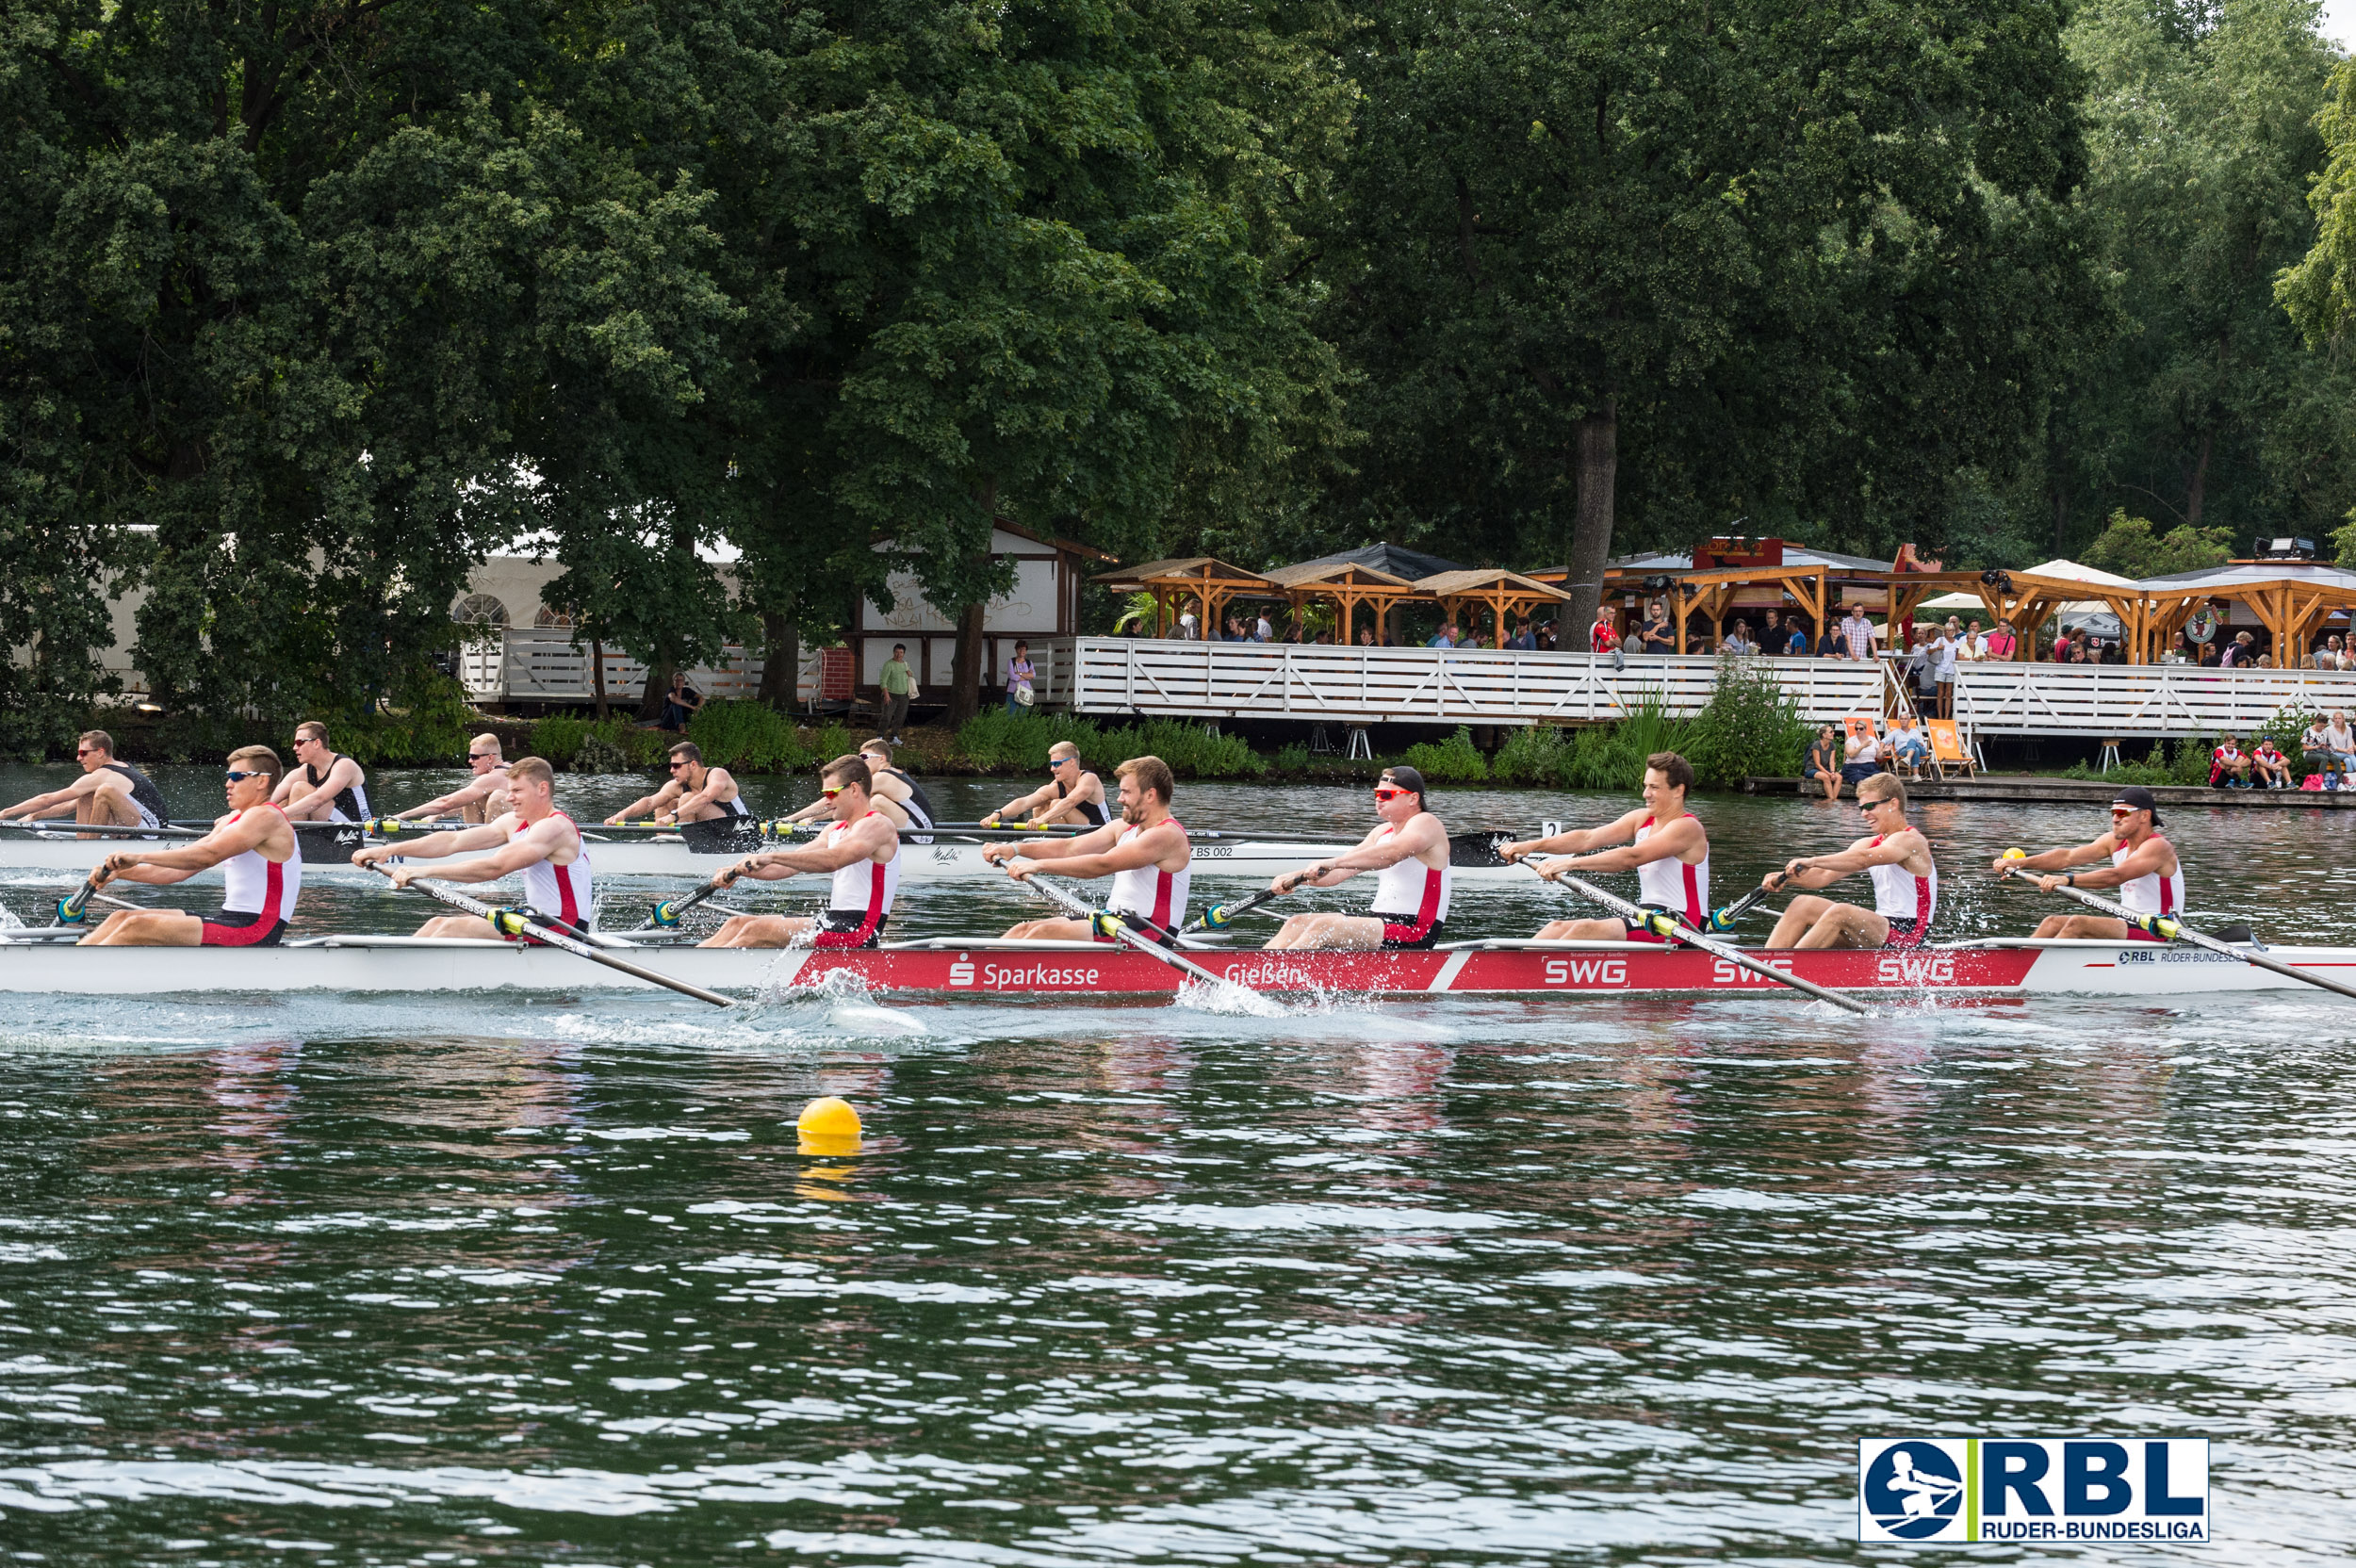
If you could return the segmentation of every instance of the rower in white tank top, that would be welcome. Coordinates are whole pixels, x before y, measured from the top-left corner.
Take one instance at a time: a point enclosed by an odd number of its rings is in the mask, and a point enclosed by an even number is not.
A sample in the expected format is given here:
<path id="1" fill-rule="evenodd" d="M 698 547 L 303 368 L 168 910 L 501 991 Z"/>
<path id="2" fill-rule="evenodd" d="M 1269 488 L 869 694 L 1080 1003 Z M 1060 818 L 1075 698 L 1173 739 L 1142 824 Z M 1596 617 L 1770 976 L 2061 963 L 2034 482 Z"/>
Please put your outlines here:
<path id="1" fill-rule="evenodd" d="M 1423 946 L 1445 923 L 1452 900 L 1453 865 L 1432 867 L 1413 856 L 1385 868 L 1379 874 L 1369 913 L 1385 922 L 1383 939 L 1387 947 Z M 1397 835 L 1398 825 L 1386 824 L 1383 838 Z"/>
<path id="2" fill-rule="evenodd" d="M 1115 873 L 1105 908 L 1110 912 L 1133 915 L 1164 931 L 1175 931 L 1186 920 L 1190 893 L 1191 862 L 1174 874 L 1150 865 Z M 1137 824 L 1125 825 L 1116 841 L 1121 843 L 1145 830 Z M 1183 831 L 1183 825 L 1172 816 L 1165 821 Z"/>
<path id="3" fill-rule="evenodd" d="M 2117 901 L 2134 913 L 2179 918 L 2185 906 L 2185 881 L 2180 855 L 2175 872 L 2166 877 L 2153 873 L 2120 883 L 2117 890 Z M 2113 851 L 2110 860 L 2114 866 L 2121 865 L 2134 851 L 2123 843 Z M 2153 833 L 2150 838 L 2173 845 L 2164 835 Z M 2131 928 L 2130 939 L 2144 935 Z"/>
<path id="4" fill-rule="evenodd" d="M 1899 863 L 1871 865 L 1868 869 L 1875 892 L 1874 912 L 1891 922 L 1893 933 L 1900 933 L 1902 922 L 1910 923 L 1903 928 L 1918 943 L 1929 929 L 1938 900 L 1939 875 L 1935 865 L 1927 876 L 1914 875 Z M 1872 841 L 1877 847 L 1887 836 L 1876 836 Z"/>
<path id="5" fill-rule="evenodd" d="M 524 902 L 530 906 L 568 925 L 583 930 L 591 929 L 594 917 L 593 873 L 589 853 L 575 823 L 562 811 L 550 814 L 564 823 L 577 847 L 577 855 L 567 865 L 556 866 L 545 858 L 525 867 L 522 873 Z M 519 817 L 511 817 L 508 835 L 511 841 L 532 828 Z"/>
<path id="6" fill-rule="evenodd" d="M 200 945 L 212 946 L 274 945 L 295 911 L 303 877 L 300 832 L 293 835 L 293 849 L 286 862 L 271 862 L 254 849 L 244 850 L 221 862 L 224 884 L 221 917 L 248 916 L 254 918 L 239 923 L 220 919 L 205 922 Z M 255 809 L 284 810 L 273 803 Z M 232 824 L 245 815 L 240 811 L 228 818 Z"/>
<path id="7" fill-rule="evenodd" d="M 1638 868 L 1641 904 L 1676 914 L 1690 926 L 1701 930 L 1709 913 L 1710 860 L 1707 851 L 1700 862 L 1690 866 L 1675 857 L 1644 863 Z M 1648 817 L 1634 830 L 1633 841 L 1640 845 L 1656 828 L 1655 819 Z M 1657 939 L 1633 932 L 1630 939 Z"/>
<path id="8" fill-rule="evenodd" d="M 883 862 L 861 858 L 841 867 L 832 874 L 828 904 L 820 921 L 821 927 L 812 943 L 819 948 L 856 948 L 872 944 L 881 931 L 895 903 L 901 864 L 896 847 L 892 857 Z M 830 847 L 850 831 L 856 822 L 882 814 L 872 810 L 850 822 L 837 821 L 822 833 L 820 842 Z"/>

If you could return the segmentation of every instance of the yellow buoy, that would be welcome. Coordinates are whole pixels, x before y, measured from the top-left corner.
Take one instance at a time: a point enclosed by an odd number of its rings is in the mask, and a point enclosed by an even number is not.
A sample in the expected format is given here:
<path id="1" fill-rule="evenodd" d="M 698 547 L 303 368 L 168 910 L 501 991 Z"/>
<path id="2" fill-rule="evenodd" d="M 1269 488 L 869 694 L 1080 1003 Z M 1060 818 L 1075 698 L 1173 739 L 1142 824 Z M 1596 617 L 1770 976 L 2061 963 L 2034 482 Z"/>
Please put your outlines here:
<path id="1" fill-rule="evenodd" d="M 2018 848 L 2008 848 L 2004 854 L 2002 858 L 2006 860 L 2018 860 L 2027 858 L 2025 852 Z"/>
<path id="2" fill-rule="evenodd" d="M 812 1100 L 803 1108 L 796 1124 L 801 1152 L 822 1154 L 857 1153 L 860 1148 L 861 1121 L 855 1108 L 840 1098 L 829 1096 Z"/>

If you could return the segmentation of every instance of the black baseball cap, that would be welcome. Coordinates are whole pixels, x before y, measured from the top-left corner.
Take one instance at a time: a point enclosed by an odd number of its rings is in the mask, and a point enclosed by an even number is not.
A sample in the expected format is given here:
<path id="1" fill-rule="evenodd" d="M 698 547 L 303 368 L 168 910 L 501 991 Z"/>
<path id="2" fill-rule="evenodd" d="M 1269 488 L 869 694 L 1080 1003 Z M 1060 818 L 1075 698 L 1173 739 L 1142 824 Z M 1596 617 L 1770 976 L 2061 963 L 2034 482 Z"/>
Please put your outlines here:
<path id="1" fill-rule="evenodd" d="M 1384 768 L 1383 773 L 1397 788 L 1416 794 L 1420 805 L 1427 797 L 1427 787 L 1419 770 L 1412 766 L 1397 765 Z"/>
<path id="2" fill-rule="evenodd" d="M 2158 810 L 2156 800 L 2151 790 L 2144 786 L 2122 786 L 2115 796 L 2112 804 L 2114 808 L 2124 807 L 2131 809 L 2150 810 L 2152 814 L 2152 823 L 2155 827 L 2163 825 L 2163 820 Z"/>

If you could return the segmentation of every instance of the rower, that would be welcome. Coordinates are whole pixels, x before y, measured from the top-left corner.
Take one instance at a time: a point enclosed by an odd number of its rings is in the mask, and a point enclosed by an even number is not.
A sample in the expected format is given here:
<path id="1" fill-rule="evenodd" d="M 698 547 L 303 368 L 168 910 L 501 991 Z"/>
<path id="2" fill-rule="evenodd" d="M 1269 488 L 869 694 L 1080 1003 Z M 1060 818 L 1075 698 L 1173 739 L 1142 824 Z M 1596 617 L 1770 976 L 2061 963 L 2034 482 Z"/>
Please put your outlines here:
<path id="1" fill-rule="evenodd" d="M 1937 905 L 1939 879 L 1927 839 L 1907 822 L 1905 785 L 1891 774 L 1875 774 L 1858 784 L 1857 804 L 1872 832 L 1835 855 L 1792 859 L 1781 871 L 1767 873 L 1760 885 L 1774 890 L 1789 888 L 1823 888 L 1863 870 L 1870 874 L 1875 893 L 1873 910 L 1812 896 L 1795 897 L 1779 918 L 1766 947 L 1777 949 L 1864 948 L 1909 949 L 1921 946 L 1928 936 Z"/>
<path id="2" fill-rule="evenodd" d="M 1641 788 L 1644 805 L 1601 826 L 1505 844 L 1497 853 L 1510 864 L 1538 854 L 1567 856 L 1538 868 L 1549 879 L 1572 871 L 1616 872 L 1635 869 L 1639 876 L 1639 902 L 1644 908 L 1668 913 L 1693 929 L 1704 929 L 1709 911 L 1710 847 L 1706 830 L 1684 804 L 1695 775 L 1680 754 L 1666 751 L 1648 756 Z M 1628 940 L 1658 943 L 1664 939 L 1614 918 L 1550 922 L 1534 935 L 1541 940 Z"/>
<path id="3" fill-rule="evenodd" d="M 1072 742 L 1055 742 L 1049 749 L 1050 781 L 1036 791 L 1008 803 L 982 820 L 980 825 L 992 828 L 1007 818 L 1026 820 L 1033 828 L 1062 821 L 1103 826 L 1107 821 L 1101 777 L 1084 768 L 1078 748 Z"/>
<path id="4" fill-rule="evenodd" d="M 1185 828 L 1170 812 L 1175 776 L 1160 758 L 1149 755 L 1121 762 L 1115 770 L 1122 824 L 1104 825 L 1068 839 L 989 844 L 982 851 L 985 861 L 1005 864 L 1018 880 L 1041 872 L 1080 879 L 1113 876 L 1105 912 L 1120 916 L 1131 929 L 1165 946 L 1175 946 L 1175 931 L 1185 921 L 1190 888 L 1191 845 Z M 1088 919 L 1051 918 L 1020 923 L 1006 933 L 1009 939 L 1049 940 L 1100 939 Z"/>
<path id="5" fill-rule="evenodd" d="M 2164 825 L 2151 791 L 2139 785 L 2120 788 L 2110 808 L 2111 826 L 2106 833 L 2081 846 L 2053 849 L 2019 859 L 1997 858 L 1991 869 L 2038 873 L 2037 887 L 2048 891 L 2058 886 L 2118 890 L 2117 902 L 2136 914 L 2179 917 L 2185 906 L 2185 881 L 2178 854 L 2170 841 L 2156 830 Z M 2037 928 L 2034 937 L 2157 941 L 2163 939 L 2115 917 L 2083 913 L 2049 915 Z M 2108 866 L 2087 871 L 2070 870 L 2106 859 Z"/>
<path id="6" fill-rule="evenodd" d="M 328 727 L 320 721 L 306 721 L 297 726 L 292 750 L 301 765 L 280 781 L 275 798 L 292 821 L 302 822 L 359 823 L 369 818 L 365 772 L 353 758 L 333 752 L 327 744 Z"/>
<path id="7" fill-rule="evenodd" d="M 229 753 L 224 782 L 227 811 L 205 836 L 172 849 L 118 852 L 107 857 L 91 874 L 90 882 L 99 887 L 115 878 L 150 885 L 174 885 L 216 865 L 222 866 L 225 885 L 221 910 L 208 918 L 179 910 L 145 909 L 111 913 L 79 945 L 242 947 L 278 945 L 294 912 L 302 883 L 303 864 L 298 836 L 286 812 L 272 800 L 274 787 L 281 782 L 282 762 L 269 747 L 250 746 Z"/>
<path id="8" fill-rule="evenodd" d="M 541 759 L 527 756 L 508 767 L 511 810 L 486 825 L 429 834 L 413 841 L 369 846 L 352 854 L 352 864 L 365 868 L 383 860 L 429 861 L 486 848 L 494 853 L 433 868 L 404 862 L 389 874 L 393 885 L 401 889 L 421 875 L 454 884 L 494 881 L 520 872 L 525 903 L 544 923 L 581 934 L 592 928 L 594 913 L 591 860 L 577 825 L 553 805 L 554 769 Z M 470 914 L 431 918 L 417 931 L 417 937 L 500 937 L 488 921 Z"/>
<path id="9" fill-rule="evenodd" d="M 41 793 L 0 810 L 0 820 L 60 817 L 70 813 L 78 825 L 155 828 L 166 823 L 166 808 L 158 788 L 139 768 L 114 760 L 114 741 L 107 731 L 93 729 L 79 735 L 75 755 L 83 776 L 61 789 Z"/>
<path id="10" fill-rule="evenodd" d="M 728 841 L 757 834 L 758 828 L 728 769 L 705 765 L 698 745 L 682 741 L 668 749 L 669 780 L 655 793 L 642 797 L 604 820 L 609 826 L 651 813 L 659 825 L 676 825 L 693 851 L 711 853 L 725 848 Z"/>
<path id="11" fill-rule="evenodd" d="M 782 948 L 810 931 L 810 946 L 825 949 L 872 948 L 878 945 L 895 898 L 899 875 L 899 831 L 889 818 L 875 808 L 873 771 L 862 755 L 838 758 L 821 772 L 823 795 L 835 819 L 810 848 L 771 850 L 753 855 L 718 874 L 721 886 L 732 886 L 741 876 L 772 882 L 805 873 L 832 873 L 828 906 L 814 919 L 762 914 L 731 916 L 701 947 Z"/>
<path id="12" fill-rule="evenodd" d="M 889 743 L 876 741 L 866 742 L 859 755 L 868 760 L 871 773 L 870 807 L 887 819 L 904 836 L 919 827 L 909 804 L 904 804 L 903 795 L 911 803 L 916 795 L 912 785 L 902 784 L 905 776 L 893 776 L 878 770 L 875 754 L 868 748 Z M 816 800 L 781 819 L 789 825 L 821 820 L 834 822 L 833 801 L 822 792 Z M 932 825 L 928 807 L 925 826 Z M 882 755 L 888 762 L 888 748 Z"/>
<path id="13" fill-rule="evenodd" d="M 474 776 L 457 790 L 397 815 L 394 822 L 437 817 L 454 809 L 465 823 L 481 825 L 506 813 L 511 808 L 507 788 L 509 774 L 501 742 L 495 733 L 476 735 L 469 744 L 466 762 Z"/>
<path id="14" fill-rule="evenodd" d="M 1430 948 L 1439 941 L 1452 893 L 1451 848 L 1444 822 L 1429 809 L 1424 779 L 1415 767 L 1396 766 L 1383 771 L 1373 792 L 1379 824 L 1357 847 L 1300 871 L 1279 874 L 1269 886 L 1281 895 L 1303 886 L 1333 887 L 1364 871 L 1381 871 L 1368 914 L 1306 913 L 1292 916 L 1267 945 L 1270 949 L 1410 950 Z"/>
<path id="15" fill-rule="evenodd" d="M 899 805 L 908 821 L 907 825 L 930 830 L 940 819 L 924 789 L 908 774 L 893 765 L 891 743 L 878 736 L 861 743 L 859 754 L 868 761 L 875 797 Z"/>

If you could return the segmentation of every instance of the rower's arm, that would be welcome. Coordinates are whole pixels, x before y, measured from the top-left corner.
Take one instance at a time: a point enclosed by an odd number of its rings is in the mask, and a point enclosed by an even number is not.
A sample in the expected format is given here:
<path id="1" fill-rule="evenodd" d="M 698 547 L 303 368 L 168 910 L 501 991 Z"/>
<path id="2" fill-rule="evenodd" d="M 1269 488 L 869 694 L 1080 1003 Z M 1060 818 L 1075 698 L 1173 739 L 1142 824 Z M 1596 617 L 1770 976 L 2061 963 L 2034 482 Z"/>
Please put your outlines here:
<path id="1" fill-rule="evenodd" d="M 505 816 L 490 824 L 428 834 L 414 841 L 370 845 L 353 853 L 351 863 L 363 868 L 387 858 L 437 859 L 455 854 L 505 843 L 507 835 Z"/>
<path id="2" fill-rule="evenodd" d="M 21 815 L 31 817 L 70 811 L 83 793 L 88 792 L 94 787 L 78 780 L 74 785 L 34 796 L 0 811 L 0 819 L 12 818 Z M 93 776 L 86 774 L 84 779 Z"/>
<path id="3" fill-rule="evenodd" d="M 874 857 L 888 838 L 896 842 L 897 832 L 880 822 L 843 835 L 833 842 L 802 849 L 767 851 L 748 858 L 744 863 L 744 874 L 765 882 L 805 873 L 828 874 Z"/>
<path id="4" fill-rule="evenodd" d="M 614 825 L 640 816 L 658 813 L 678 789 L 678 785 L 674 782 L 667 784 L 654 793 L 641 797 L 603 820 L 606 825 Z"/>
<path id="5" fill-rule="evenodd" d="M 1535 855 L 1581 855 L 1594 848 L 1632 839 L 1641 815 L 1632 810 L 1613 822 L 1594 829 L 1574 829 L 1533 840 L 1509 843 L 1499 847 L 1497 854 L 1510 863 Z"/>
<path id="6" fill-rule="evenodd" d="M 149 885 L 177 884 L 242 852 L 258 847 L 273 825 L 272 819 L 255 812 L 246 812 L 236 821 L 219 825 L 207 836 L 171 850 L 123 852 L 108 857 L 105 864 L 111 877 Z"/>
<path id="7" fill-rule="evenodd" d="M 564 828 L 551 826 L 558 819 L 547 818 L 532 829 L 497 847 L 491 854 L 457 862 L 436 870 L 433 875 L 439 881 L 470 883 L 498 880 L 546 859 L 553 849 L 559 847 Z M 459 840 L 478 839 L 487 836 L 485 828 L 434 836 Z"/>
<path id="8" fill-rule="evenodd" d="M 2164 875 L 2172 873 L 2168 847 L 2162 840 L 2151 839 L 2117 865 L 2102 864 L 2086 870 L 2070 872 L 2072 886 L 2093 889 L 2115 888 L 2146 875 Z"/>
<path id="9" fill-rule="evenodd" d="M 447 810 L 487 799 L 499 781 L 497 775 L 471 781 L 458 790 L 398 814 L 391 820 L 405 821 L 433 816 Z"/>
<path id="10" fill-rule="evenodd" d="M 1045 799 L 1052 798 L 1053 785 L 1047 785 L 1007 803 L 984 820 L 986 825 L 993 825 L 1006 819 L 1019 816 L 1027 820 Z"/>
<path id="11" fill-rule="evenodd" d="M 1098 852 L 1072 853 L 1072 844 L 1099 837 L 1095 833 L 1063 844 L 1029 846 L 1023 858 L 1036 861 L 1053 858 L 1057 874 L 1078 879 L 1090 879 L 1151 866 L 1171 854 L 1179 831 L 1165 825 L 1137 834 Z M 1050 858 L 1037 852 L 1051 848 L 1062 852 Z"/>
<path id="12" fill-rule="evenodd" d="M 1640 842 L 1633 842 L 1578 858 L 1579 868 L 1602 873 L 1628 871 L 1657 861 L 1679 858 L 1695 844 L 1702 831 L 1697 822 L 1689 817 L 1654 831 Z M 1627 823 L 1621 822 L 1593 834 L 1608 842 L 1620 836 L 1617 830 Z"/>
<path id="13" fill-rule="evenodd" d="M 1995 863 L 1999 868 L 2009 867 L 2017 871 L 2044 874 L 2058 872 L 2105 859 L 2116 848 L 2116 841 L 2107 834 L 2083 845 L 2050 850 L 2017 860 L 2000 860 Z"/>
<path id="14" fill-rule="evenodd" d="M 1876 865 L 1902 863 L 1916 852 L 1911 834 L 1884 835 L 1878 842 L 1872 839 L 1860 840 L 1846 850 L 1830 855 L 1806 858 L 1778 876 L 1777 889 L 1796 890 L 1821 889 Z"/>

